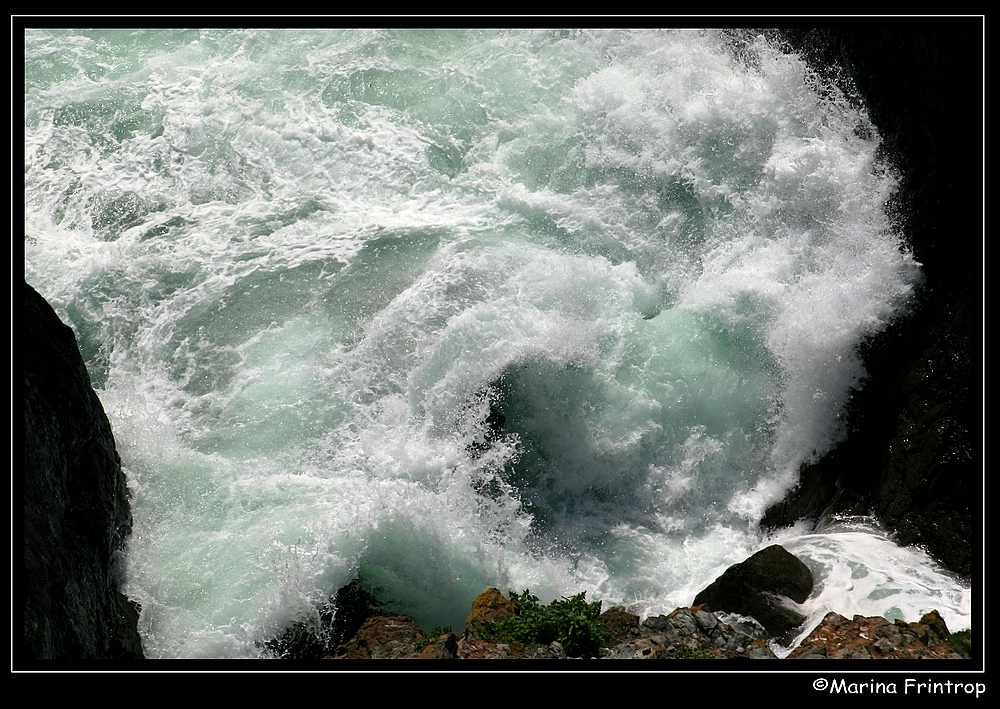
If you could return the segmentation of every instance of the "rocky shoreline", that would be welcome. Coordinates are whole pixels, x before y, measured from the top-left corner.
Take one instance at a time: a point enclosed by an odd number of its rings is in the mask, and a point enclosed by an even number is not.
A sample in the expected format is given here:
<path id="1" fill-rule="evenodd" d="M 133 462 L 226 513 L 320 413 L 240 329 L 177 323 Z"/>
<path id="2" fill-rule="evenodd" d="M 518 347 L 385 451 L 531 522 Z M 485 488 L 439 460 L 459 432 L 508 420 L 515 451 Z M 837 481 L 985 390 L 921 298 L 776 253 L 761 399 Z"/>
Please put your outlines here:
<path id="1" fill-rule="evenodd" d="M 505 660 L 570 659 L 561 643 L 554 641 L 545 645 L 485 641 L 478 631 L 485 618 L 503 618 L 515 612 L 512 604 L 496 589 L 490 589 L 477 598 L 461 634 L 449 631 L 428 635 L 407 616 L 378 616 L 367 619 L 352 639 L 324 659 L 332 660 L 415 659 L 468 660 L 482 659 Z M 595 656 L 601 660 L 775 660 L 779 658 L 764 639 L 743 633 L 700 604 L 644 619 L 617 607 L 602 613 L 600 619 L 611 639 Z M 786 659 L 913 660 L 944 659 L 971 659 L 971 641 L 968 634 L 951 634 L 938 613 L 932 610 L 915 623 L 890 622 L 883 618 L 855 616 L 852 620 L 831 612 Z"/>
<path id="2" fill-rule="evenodd" d="M 929 611 L 918 622 L 889 621 L 881 617 L 854 616 L 851 620 L 831 611 L 791 652 L 787 650 L 808 619 L 798 610 L 812 592 L 814 581 L 808 566 L 779 545 L 771 545 L 728 569 L 695 598 L 693 605 L 645 619 L 623 607 L 613 607 L 597 615 L 601 604 L 587 604 L 582 596 L 574 603 L 553 604 L 544 619 L 515 626 L 526 630 L 520 635 L 497 637 L 496 626 L 523 613 L 545 611 L 534 604 L 522 605 L 524 595 L 509 598 L 493 587 L 474 600 L 463 630 L 437 629 L 426 632 L 408 616 L 379 614 L 376 598 L 352 594 L 353 604 L 343 604 L 339 627 L 311 643 L 279 641 L 269 647 L 278 657 L 301 660 L 440 659 L 478 659 L 511 660 L 591 658 L 621 660 L 692 659 L 717 660 L 834 659 L 861 660 L 884 659 L 972 659 L 970 630 L 952 634 L 937 611 Z M 542 627 L 547 635 L 543 642 L 531 633 Z M 573 647 L 590 649 L 573 653 Z"/>

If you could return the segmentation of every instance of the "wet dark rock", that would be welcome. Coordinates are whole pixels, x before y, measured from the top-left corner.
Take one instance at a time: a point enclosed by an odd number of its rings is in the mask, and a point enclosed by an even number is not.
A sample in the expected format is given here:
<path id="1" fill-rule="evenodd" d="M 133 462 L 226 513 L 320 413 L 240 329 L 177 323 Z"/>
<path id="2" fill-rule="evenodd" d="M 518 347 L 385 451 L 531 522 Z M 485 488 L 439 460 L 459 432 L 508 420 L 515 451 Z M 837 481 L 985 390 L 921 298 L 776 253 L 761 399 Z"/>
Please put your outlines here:
<path id="1" fill-rule="evenodd" d="M 846 78 L 821 70 L 863 100 L 883 140 L 885 156 L 901 173 L 900 191 L 892 208 L 925 275 L 909 313 L 863 344 L 861 353 L 869 378 L 849 403 L 847 439 L 820 460 L 802 469 L 799 486 L 784 500 L 767 511 L 762 523 L 765 528 L 787 526 L 801 519 L 821 520 L 827 513 L 873 514 L 892 531 L 899 544 L 920 544 L 950 570 L 969 578 L 981 535 L 982 485 L 982 399 L 983 207 L 982 201 L 983 29 L 981 17 L 910 22 L 886 21 L 836 23 L 828 27 L 783 30 L 780 35 L 817 67 L 843 66 Z"/>
<path id="2" fill-rule="evenodd" d="M 803 562 L 779 545 L 772 545 L 758 552 L 743 562 L 732 566 L 694 599 L 694 606 L 704 605 L 713 611 L 738 614 L 756 619 L 773 638 L 788 641 L 790 634 L 806 620 L 804 615 L 789 607 L 789 601 L 800 604 L 808 598 L 813 588 L 813 575 Z"/>
<path id="3" fill-rule="evenodd" d="M 132 523 L 128 492 L 109 422 L 91 382 L 72 330 L 60 321 L 53 308 L 26 282 L 20 292 L 23 322 L 16 345 L 23 373 L 24 467 L 15 467 L 15 484 L 23 493 L 24 565 L 18 578 L 23 600 L 23 637 L 20 649 L 24 660 L 138 659 L 144 657 L 137 629 L 139 609 L 119 591 L 124 578 L 123 551 Z"/>
<path id="4" fill-rule="evenodd" d="M 318 609 L 315 617 L 309 621 L 302 620 L 294 622 L 279 635 L 262 645 L 278 658 L 290 660 L 317 660 L 333 654 L 339 646 L 354 637 L 367 620 L 383 614 L 383 606 L 373 594 L 365 588 L 360 581 L 355 580 L 340 589 L 328 602 Z"/>

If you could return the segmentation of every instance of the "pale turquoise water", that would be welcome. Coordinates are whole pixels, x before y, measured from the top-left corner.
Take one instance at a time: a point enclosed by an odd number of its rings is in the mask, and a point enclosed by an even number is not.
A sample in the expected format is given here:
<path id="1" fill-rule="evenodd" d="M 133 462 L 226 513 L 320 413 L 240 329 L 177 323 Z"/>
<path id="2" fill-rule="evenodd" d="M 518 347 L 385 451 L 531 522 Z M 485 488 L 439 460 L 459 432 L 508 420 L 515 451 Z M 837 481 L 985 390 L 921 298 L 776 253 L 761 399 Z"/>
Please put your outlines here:
<path id="1" fill-rule="evenodd" d="M 876 158 L 878 136 L 866 117 L 835 92 L 822 91 L 801 61 L 754 39 L 738 60 L 725 34 L 690 31 L 360 31 L 344 30 L 28 31 L 25 49 L 26 277 L 75 329 L 99 394 L 113 423 L 132 493 L 136 524 L 130 547 L 128 594 L 141 603 L 144 644 L 151 657 L 249 657 L 291 621 L 307 619 L 338 588 L 357 577 L 425 626 L 462 626 L 472 599 L 488 586 L 531 590 L 544 600 L 578 592 L 653 614 L 686 604 L 725 568 L 768 542 L 755 530 L 760 514 L 795 482 L 798 467 L 839 440 L 844 403 L 865 375 L 853 349 L 904 309 L 921 272 L 883 208 L 897 180 Z M 814 608 L 915 619 L 936 607 L 954 630 L 969 625 L 970 593 L 915 550 L 900 550 L 867 523 L 822 535 L 783 534 L 822 580 Z M 490 406 L 506 417 L 500 436 L 484 451 Z"/>

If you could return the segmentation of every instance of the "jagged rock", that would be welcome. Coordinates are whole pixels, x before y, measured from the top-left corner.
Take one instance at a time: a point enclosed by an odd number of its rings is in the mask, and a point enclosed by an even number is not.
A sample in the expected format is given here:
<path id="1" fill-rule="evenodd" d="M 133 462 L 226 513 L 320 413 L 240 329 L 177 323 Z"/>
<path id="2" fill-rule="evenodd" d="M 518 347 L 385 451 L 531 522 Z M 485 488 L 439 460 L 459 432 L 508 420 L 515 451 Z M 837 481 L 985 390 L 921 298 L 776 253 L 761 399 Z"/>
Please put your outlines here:
<path id="1" fill-rule="evenodd" d="M 778 659 L 765 641 L 741 632 L 701 606 L 679 608 L 666 615 L 652 616 L 641 622 L 639 616 L 620 608 L 612 608 L 599 617 L 613 637 L 599 655 L 601 660 Z M 916 623 L 890 622 L 881 617 L 848 619 L 832 612 L 789 657 L 797 659 L 876 659 L 895 658 L 968 659 L 972 653 L 968 633 L 952 636 L 937 611 L 931 611 Z M 416 623 L 406 616 L 380 616 L 367 620 L 354 638 L 327 659 L 357 660 L 376 659 L 481 659 L 506 660 L 567 659 L 567 654 L 559 642 L 540 645 L 488 642 L 472 632 L 460 637 L 449 631 L 428 639 Z M 492 590 L 479 596 L 484 607 L 501 606 Z"/>
<path id="2" fill-rule="evenodd" d="M 610 648 L 636 639 L 641 636 L 640 621 L 639 617 L 620 608 L 613 608 L 601 614 L 600 618 L 610 635 L 608 643 Z"/>
<path id="3" fill-rule="evenodd" d="M 557 641 L 544 646 L 536 645 L 523 645 L 515 643 L 503 643 L 487 642 L 477 638 L 460 638 L 458 644 L 457 659 L 470 660 L 484 659 L 493 660 L 540 660 L 567 659 L 566 652 Z"/>
<path id="4" fill-rule="evenodd" d="M 487 642 L 475 636 L 460 638 L 449 632 L 429 640 L 418 625 L 406 616 L 378 616 L 367 620 L 354 638 L 337 649 L 336 653 L 326 659 L 343 660 L 390 659 L 395 660 L 420 659 L 492 659 L 509 660 L 566 659 L 566 652 L 558 642 L 542 646 Z"/>
<path id="5" fill-rule="evenodd" d="M 695 598 L 694 605 L 705 605 L 713 611 L 731 613 L 754 617 L 774 637 L 783 640 L 805 620 L 805 616 L 788 607 L 786 598 L 800 604 L 811 594 L 813 586 L 812 573 L 804 563 L 779 545 L 772 545 L 758 552 L 743 562 L 732 566 Z"/>
<path id="6" fill-rule="evenodd" d="M 454 633 L 448 632 L 439 636 L 424 648 L 417 657 L 417 659 L 456 659 L 458 651 L 458 638 Z"/>
<path id="7" fill-rule="evenodd" d="M 318 660 L 334 653 L 339 646 L 354 637 L 367 619 L 384 613 L 384 609 L 375 596 L 367 590 L 359 580 L 355 579 L 340 589 L 328 602 L 317 608 L 315 617 L 309 621 L 299 620 L 293 622 L 278 635 L 262 643 L 263 647 L 270 651 L 276 658 L 292 660 Z"/>
<path id="8" fill-rule="evenodd" d="M 512 616 L 516 614 L 516 609 L 512 601 L 507 598 L 496 588 L 490 588 L 475 599 L 472 606 L 472 611 L 466 619 L 466 637 L 478 638 L 478 628 L 487 621 L 499 621 Z"/>
<path id="9" fill-rule="evenodd" d="M 931 611 L 923 616 L 919 622 L 907 623 L 899 620 L 891 622 L 882 617 L 855 616 L 852 620 L 831 612 L 790 655 L 788 659 L 970 659 L 971 647 L 967 636 L 952 637 L 938 611 Z"/>
<path id="10" fill-rule="evenodd" d="M 136 659 L 144 656 L 137 629 L 138 608 L 119 592 L 123 578 L 122 554 L 132 523 L 126 483 L 107 416 L 93 388 L 72 330 L 60 321 L 53 309 L 27 282 L 22 289 L 23 325 L 16 347 L 22 355 L 24 390 L 24 463 L 16 482 L 23 490 L 24 530 L 24 568 L 19 578 L 23 589 L 23 640 L 20 649 L 25 659 Z"/>
<path id="11" fill-rule="evenodd" d="M 419 625 L 406 616 L 379 616 L 367 619 L 356 635 L 346 644 L 339 647 L 332 659 L 415 659 L 419 654 L 416 644 L 425 637 Z"/>
<path id="12" fill-rule="evenodd" d="M 633 616 L 637 637 L 613 644 L 601 659 L 657 660 L 682 659 L 776 659 L 775 655 L 764 642 L 741 633 L 702 607 L 676 609 L 670 614 L 651 617 L 640 623 L 638 616 Z M 607 620 L 620 629 L 625 629 L 625 634 L 632 635 L 632 624 L 627 618 L 628 614 L 618 609 L 613 609 L 614 614 L 609 610 Z"/>

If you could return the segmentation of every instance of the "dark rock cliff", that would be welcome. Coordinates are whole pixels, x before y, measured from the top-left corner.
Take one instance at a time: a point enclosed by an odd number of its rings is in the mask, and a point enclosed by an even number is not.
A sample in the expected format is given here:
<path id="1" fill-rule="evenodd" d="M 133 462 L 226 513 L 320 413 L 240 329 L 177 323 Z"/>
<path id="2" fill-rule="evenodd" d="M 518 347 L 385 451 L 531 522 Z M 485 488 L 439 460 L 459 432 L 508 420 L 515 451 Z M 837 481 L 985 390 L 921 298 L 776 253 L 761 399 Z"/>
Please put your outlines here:
<path id="1" fill-rule="evenodd" d="M 815 464 L 802 469 L 800 487 L 765 515 L 764 527 L 784 526 L 804 517 L 819 520 L 829 512 L 870 513 L 878 517 L 902 544 L 920 544 L 952 571 L 970 577 L 981 533 L 982 491 L 982 440 L 983 206 L 983 24 L 981 18 L 874 21 L 843 21 L 824 28 L 784 29 L 779 35 L 823 73 L 863 100 L 884 141 L 885 155 L 902 175 L 895 211 L 925 275 L 911 312 L 862 346 L 862 354 L 870 378 L 848 407 L 849 438 Z M 832 66 L 843 67 L 849 77 L 835 76 Z"/>
<path id="2" fill-rule="evenodd" d="M 23 460 L 14 469 L 14 484 L 23 494 L 23 566 L 17 580 L 19 606 L 23 614 L 23 638 L 15 654 L 23 660 L 135 659 L 143 656 L 137 628 L 138 610 L 120 592 L 123 547 L 132 524 L 126 484 L 109 422 L 91 383 L 72 330 L 60 321 L 52 307 L 26 282 L 20 292 L 23 321 L 14 344 L 23 378 Z"/>

